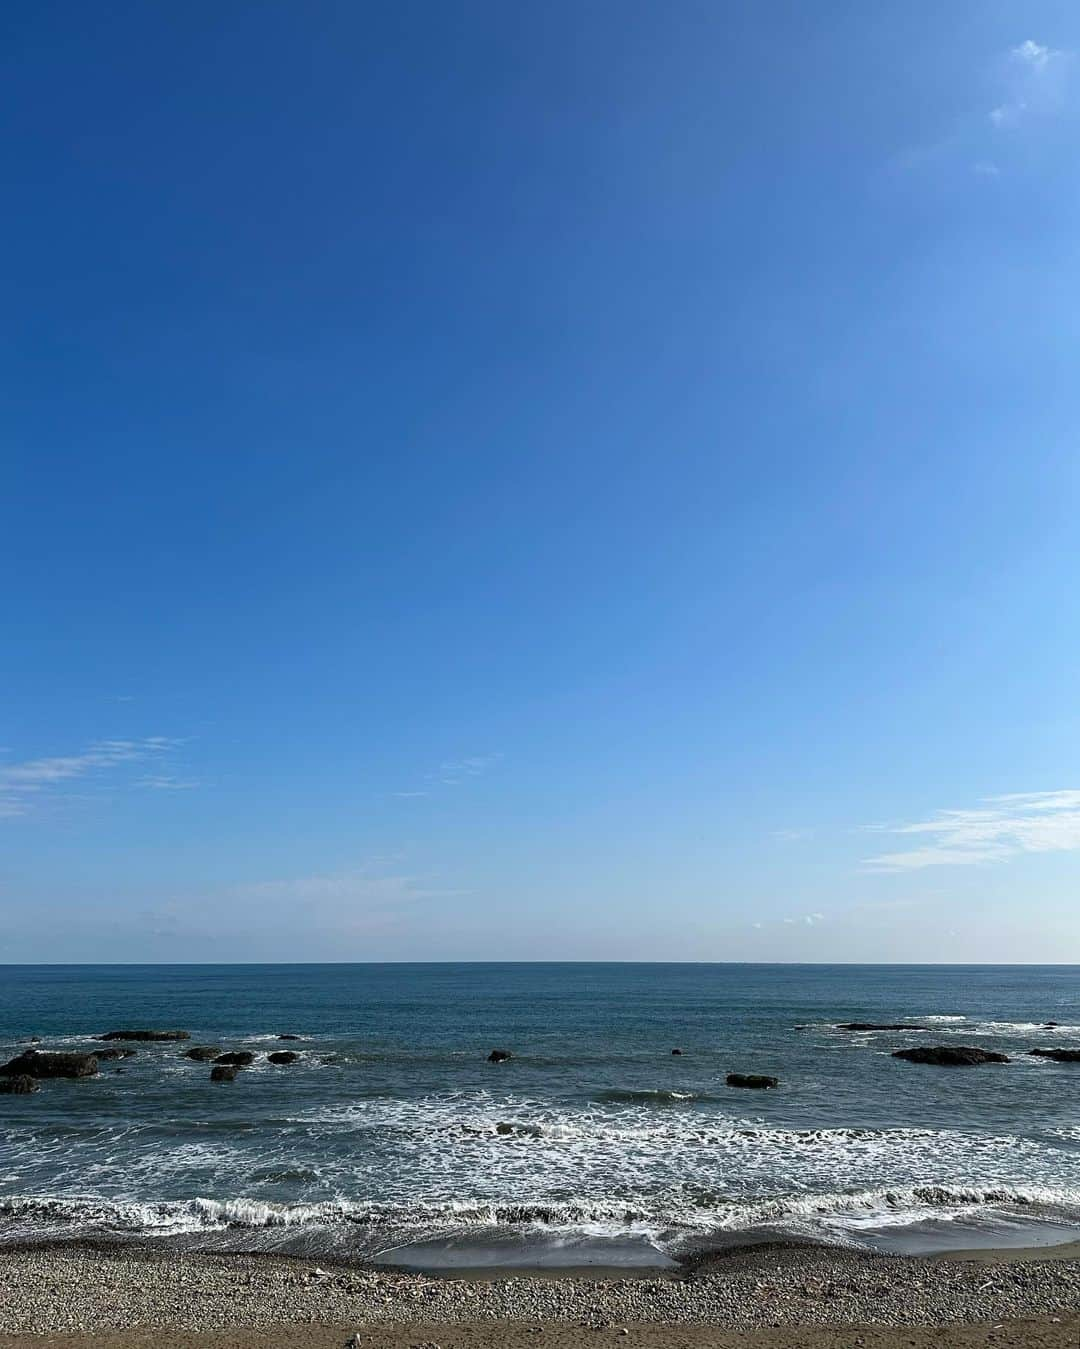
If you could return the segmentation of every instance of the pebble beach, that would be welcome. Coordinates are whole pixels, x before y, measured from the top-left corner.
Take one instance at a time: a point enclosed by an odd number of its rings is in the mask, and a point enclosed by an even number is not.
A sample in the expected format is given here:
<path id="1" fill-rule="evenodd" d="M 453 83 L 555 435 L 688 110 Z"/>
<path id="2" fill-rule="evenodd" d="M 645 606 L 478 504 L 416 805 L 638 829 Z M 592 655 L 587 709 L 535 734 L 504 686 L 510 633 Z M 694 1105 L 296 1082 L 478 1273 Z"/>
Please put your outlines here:
<path id="1" fill-rule="evenodd" d="M 88 1338 L 100 1346 L 136 1344 L 144 1331 L 169 1332 L 170 1343 L 344 1345 L 352 1337 L 374 1345 L 504 1344 L 543 1335 L 545 1344 L 570 1345 L 605 1333 L 654 1345 L 749 1343 L 775 1344 L 915 1345 L 938 1343 L 1076 1346 L 1080 1329 L 1080 1247 L 999 1256 L 984 1252 L 973 1258 L 925 1259 L 868 1256 L 811 1248 L 763 1248 L 724 1255 L 670 1275 L 443 1277 L 314 1264 L 280 1257 L 181 1253 L 162 1247 L 112 1249 L 69 1246 L 9 1251 L 0 1256 L 0 1344 L 15 1345 Z"/>

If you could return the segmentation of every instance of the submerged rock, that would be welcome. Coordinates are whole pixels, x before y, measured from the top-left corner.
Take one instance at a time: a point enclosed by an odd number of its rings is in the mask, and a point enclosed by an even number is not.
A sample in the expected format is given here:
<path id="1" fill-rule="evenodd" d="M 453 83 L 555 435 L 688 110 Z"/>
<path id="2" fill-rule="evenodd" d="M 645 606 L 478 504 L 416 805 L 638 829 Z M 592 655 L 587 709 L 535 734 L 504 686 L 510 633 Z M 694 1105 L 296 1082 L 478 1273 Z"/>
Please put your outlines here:
<path id="1" fill-rule="evenodd" d="M 296 1034 L 287 1033 L 277 1035 L 277 1040 L 282 1041 L 299 1041 L 302 1037 Z"/>
<path id="2" fill-rule="evenodd" d="M 985 1063 L 1007 1063 L 1011 1061 L 1006 1054 L 965 1046 L 919 1046 L 892 1052 L 893 1057 L 916 1063 L 940 1066 L 972 1066 Z"/>
<path id="3" fill-rule="evenodd" d="M 680 1056 L 684 1053 L 681 1048 L 673 1048 L 671 1051 L 672 1056 Z"/>
<path id="4" fill-rule="evenodd" d="M 299 1060 L 300 1056 L 298 1053 L 291 1051 L 276 1051 L 268 1055 L 268 1061 L 275 1064 L 284 1065 L 290 1064 Z"/>
<path id="5" fill-rule="evenodd" d="M 212 1062 L 221 1065 L 245 1067 L 251 1065 L 255 1060 L 256 1056 L 253 1052 L 245 1051 L 238 1051 L 218 1054 Z"/>
<path id="6" fill-rule="evenodd" d="M 198 1062 L 208 1062 L 216 1060 L 222 1052 L 220 1046 L 195 1046 L 183 1052 L 185 1057 Z"/>
<path id="7" fill-rule="evenodd" d="M 151 1042 L 188 1040 L 191 1033 L 181 1030 L 122 1029 L 124 1030 L 112 1030 L 96 1038 L 100 1041 L 146 1041 Z"/>
<path id="8" fill-rule="evenodd" d="M 1080 1049 L 1050 1049 L 1036 1048 L 1028 1051 L 1029 1055 L 1060 1062 L 1080 1062 Z"/>
<path id="9" fill-rule="evenodd" d="M 772 1076 L 753 1074 L 729 1073 L 726 1078 L 727 1086 L 739 1088 L 760 1089 L 775 1088 L 779 1086 L 779 1079 Z"/>
<path id="10" fill-rule="evenodd" d="M 0 1075 L 11 1077 L 25 1075 L 35 1078 L 80 1078 L 98 1074 L 98 1058 L 93 1054 L 58 1052 L 45 1052 L 34 1050 L 27 1050 L 0 1068 Z"/>
<path id="11" fill-rule="evenodd" d="M 125 1059 L 136 1055 L 137 1051 L 127 1048 L 120 1048 L 115 1047 L 92 1051 L 95 1056 L 100 1061 Z"/>
<path id="12" fill-rule="evenodd" d="M 217 1065 L 212 1068 L 210 1078 L 211 1082 L 231 1082 L 235 1080 L 239 1070 L 236 1066 L 222 1065 Z"/>
<path id="13" fill-rule="evenodd" d="M 493 1049 L 489 1055 L 487 1061 L 491 1063 L 500 1063 L 512 1059 L 513 1055 L 510 1051 L 499 1049 Z"/>
<path id="14" fill-rule="evenodd" d="M 852 1022 L 848 1023 L 837 1023 L 836 1028 L 852 1031 L 866 1032 L 875 1031 L 926 1031 L 928 1027 L 910 1023 L 883 1023 Z"/>
<path id="15" fill-rule="evenodd" d="M 27 1074 L 17 1074 L 0 1079 L 0 1094 L 30 1094 L 39 1090 L 39 1084 L 33 1077 Z"/>

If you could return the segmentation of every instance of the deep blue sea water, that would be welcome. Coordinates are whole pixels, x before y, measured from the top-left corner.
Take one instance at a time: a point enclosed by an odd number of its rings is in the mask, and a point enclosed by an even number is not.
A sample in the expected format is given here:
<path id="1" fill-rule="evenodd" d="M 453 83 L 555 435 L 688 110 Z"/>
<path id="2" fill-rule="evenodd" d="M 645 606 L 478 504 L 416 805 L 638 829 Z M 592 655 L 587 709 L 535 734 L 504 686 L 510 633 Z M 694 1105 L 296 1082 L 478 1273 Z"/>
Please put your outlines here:
<path id="1" fill-rule="evenodd" d="M 1080 1234 L 1080 1067 L 1028 1057 L 1032 1046 L 1080 1047 L 1080 967 L 888 967 L 703 964 L 324 965 L 0 967 L 0 1048 L 6 1060 L 37 1034 L 45 1048 L 82 1046 L 114 1026 L 181 1027 L 197 1042 L 253 1050 L 261 1057 L 232 1084 L 210 1084 L 209 1066 L 184 1059 L 183 1046 L 138 1044 L 136 1056 L 87 1080 L 48 1082 L 33 1096 L 0 1096 L 0 1241 L 92 1235 L 153 1237 L 216 1249 L 269 1249 L 406 1263 L 657 1263 L 699 1247 L 773 1233 L 893 1250 L 1060 1240 Z M 1009 1065 L 944 1070 L 895 1060 L 889 1051 L 917 1043 L 972 1044 L 1010 1053 Z M 834 1028 L 840 1020 L 905 1020 L 930 1026 L 928 1031 L 860 1035 Z M 729 1071 L 770 1073 L 782 1079 L 775 1092 L 743 1092 L 724 1085 Z M 300 1063 L 276 1068 L 264 1056 L 284 1046 L 301 1051 Z M 506 1064 L 485 1061 L 493 1046 L 514 1052 Z M 277 1044 L 280 1032 L 302 1035 L 298 1044 Z"/>

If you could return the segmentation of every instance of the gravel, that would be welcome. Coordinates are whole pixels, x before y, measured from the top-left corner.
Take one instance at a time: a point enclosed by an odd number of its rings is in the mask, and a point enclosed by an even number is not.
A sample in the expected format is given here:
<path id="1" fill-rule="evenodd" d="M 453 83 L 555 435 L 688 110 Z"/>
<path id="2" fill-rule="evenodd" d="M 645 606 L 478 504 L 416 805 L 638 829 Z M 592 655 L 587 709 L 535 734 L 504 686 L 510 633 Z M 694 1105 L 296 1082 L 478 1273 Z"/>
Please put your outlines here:
<path id="1" fill-rule="evenodd" d="M 50 1333 L 148 1327 L 177 1329 L 266 1328 L 288 1324 L 448 1324 L 491 1321 L 562 1322 L 612 1329 L 628 1322 L 749 1327 L 816 1325 L 928 1325 L 1009 1320 L 1073 1312 L 1080 1307 L 1080 1259 L 1030 1259 L 1009 1263 L 878 1257 L 814 1250 L 774 1250 L 718 1262 L 685 1275 L 614 1278 L 519 1276 L 481 1279 L 443 1278 L 340 1267 L 322 1269 L 309 1262 L 278 1257 L 181 1253 L 174 1249 L 104 1250 L 79 1246 L 0 1252 L 0 1333 Z"/>

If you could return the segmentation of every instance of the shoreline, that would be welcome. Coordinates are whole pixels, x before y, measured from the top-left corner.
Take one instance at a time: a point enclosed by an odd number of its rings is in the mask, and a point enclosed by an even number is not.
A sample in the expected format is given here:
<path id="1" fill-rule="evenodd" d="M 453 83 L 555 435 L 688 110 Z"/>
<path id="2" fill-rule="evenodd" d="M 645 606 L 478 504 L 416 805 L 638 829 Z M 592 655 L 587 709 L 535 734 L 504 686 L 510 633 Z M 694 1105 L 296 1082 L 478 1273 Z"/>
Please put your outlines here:
<path id="1" fill-rule="evenodd" d="M 677 1283 L 723 1271 L 794 1258 L 842 1263 L 933 1264 L 964 1263 L 994 1265 L 1080 1261 L 1080 1233 L 1061 1241 L 1045 1244 L 958 1247 L 944 1250 L 883 1251 L 818 1241 L 810 1237 L 763 1231 L 760 1235 L 692 1248 L 664 1263 L 589 1262 L 560 1264 L 497 1263 L 429 1265 L 382 1261 L 363 1254 L 351 1259 L 341 1252 L 222 1248 L 186 1244 L 184 1236 L 153 1236 L 130 1234 L 85 1234 L 68 1237 L 51 1235 L 0 1243 L 0 1274 L 7 1256 L 43 1255 L 59 1257 L 82 1254 L 156 1263 L 171 1260 L 248 1261 L 326 1269 L 344 1274 L 427 1280 L 436 1283 L 458 1280 L 481 1283 L 512 1279 L 622 1281 L 649 1280 Z"/>
<path id="2" fill-rule="evenodd" d="M 543 1326 L 547 1344 L 573 1343 L 572 1334 L 629 1328 L 646 1343 L 697 1344 L 696 1331 L 754 1333 L 777 1345 L 789 1343 L 779 1333 L 817 1328 L 821 1345 L 839 1328 L 869 1327 L 896 1327 L 1015 1326 L 1018 1344 L 1076 1343 L 1080 1320 L 1080 1242 L 1048 1258 L 1047 1249 L 967 1252 L 958 1257 L 880 1256 L 813 1246 L 776 1244 L 728 1250 L 675 1273 L 621 1273 L 599 1278 L 595 1270 L 528 1273 L 519 1270 L 448 1277 L 314 1262 L 289 1256 L 212 1254 L 164 1248 L 56 1243 L 0 1250 L 0 1347 L 61 1336 L 118 1348 L 140 1332 L 166 1330 L 204 1337 L 211 1332 L 230 1332 L 229 1344 L 273 1342 L 273 1334 L 303 1326 L 312 1343 L 342 1346 L 353 1333 L 377 1335 L 372 1344 L 448 1343 L 442 1329 L 436 1342 L 423 1329 L 450 1328 L 461 1344 L 506 1344 Z M 665 1330 L 677 1338 L 656 1339 Z"/>

